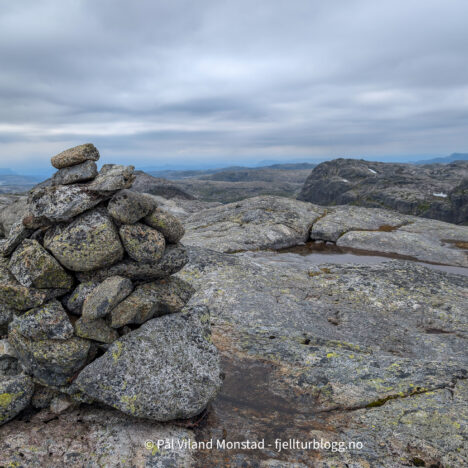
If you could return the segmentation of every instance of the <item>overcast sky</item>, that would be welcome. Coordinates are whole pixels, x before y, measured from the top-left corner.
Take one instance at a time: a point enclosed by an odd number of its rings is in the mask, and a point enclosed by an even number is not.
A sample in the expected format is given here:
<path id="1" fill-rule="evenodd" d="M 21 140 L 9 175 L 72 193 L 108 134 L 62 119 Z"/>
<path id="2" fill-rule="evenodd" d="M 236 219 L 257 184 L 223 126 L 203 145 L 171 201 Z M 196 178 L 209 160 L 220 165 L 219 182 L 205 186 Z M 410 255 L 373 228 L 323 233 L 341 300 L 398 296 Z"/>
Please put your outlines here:
<path id="1" fill-rule="evenodd" d="M 47 164 L 50 156 L 68 147 L 88 141 L 96 143 L 104 161 L 132 161 L 138 165 L 156 165 L 192 161 L 236 162 L 358 156 L 444 155 L 457 151 L 468 151 L 468 0 L 186 0 L 20 0 L 0 0 L 0 167 L 23 167 Z"/>

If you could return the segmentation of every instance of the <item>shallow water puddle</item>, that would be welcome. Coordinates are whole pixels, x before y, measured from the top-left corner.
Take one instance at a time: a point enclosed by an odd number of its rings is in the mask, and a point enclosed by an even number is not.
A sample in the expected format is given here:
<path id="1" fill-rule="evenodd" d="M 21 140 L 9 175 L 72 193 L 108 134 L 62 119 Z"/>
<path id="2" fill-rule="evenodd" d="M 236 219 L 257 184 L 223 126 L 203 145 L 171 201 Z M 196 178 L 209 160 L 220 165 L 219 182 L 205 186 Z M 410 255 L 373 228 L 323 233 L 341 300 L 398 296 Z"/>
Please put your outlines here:
<path id="1" fill-rule="evenodd" d="M 468 268 L 444 265 L 440 265 L 417 261 L 413 259 L 401 256 L 389 254 L 380 254 L 376 255 L 376 252 L 362 251 L 354 249 L 344 249 L 332 244 L 327 245 L 323 243 L 316 243 L 310 242 L 304 245 L 273 251 L 257 251 L 243 252 L 241 255 L 247 256 L 257 262 L 271 264 L 283 264 L 302 269 L 306 269 L 312 265 L 327 263 L 332 264 L 352 264 L 371 265 L 389 261 L 395 259 L 413 261 L 429 268 L 441 271 L 468 276 Z"/>

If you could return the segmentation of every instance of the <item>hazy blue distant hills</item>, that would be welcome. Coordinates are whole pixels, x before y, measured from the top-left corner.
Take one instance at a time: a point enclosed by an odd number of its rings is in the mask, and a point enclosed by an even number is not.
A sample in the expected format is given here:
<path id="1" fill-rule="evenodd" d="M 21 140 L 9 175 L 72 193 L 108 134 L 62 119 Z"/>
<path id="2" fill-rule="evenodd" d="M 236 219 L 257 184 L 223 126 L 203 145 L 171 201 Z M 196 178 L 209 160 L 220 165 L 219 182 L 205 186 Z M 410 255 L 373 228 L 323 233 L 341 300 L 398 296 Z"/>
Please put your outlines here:
<path id="1" fill-rule="evenodd" d="M 452 154 L 446 157 L 441 157 L 425 160 L 420 160 L 413 163 L 414 164 L 438 164 L 436 163 L 444 164 L 448 164 L 455 161 L 467 161 L 468 159 L 468 153 L 452 153 Z"/>

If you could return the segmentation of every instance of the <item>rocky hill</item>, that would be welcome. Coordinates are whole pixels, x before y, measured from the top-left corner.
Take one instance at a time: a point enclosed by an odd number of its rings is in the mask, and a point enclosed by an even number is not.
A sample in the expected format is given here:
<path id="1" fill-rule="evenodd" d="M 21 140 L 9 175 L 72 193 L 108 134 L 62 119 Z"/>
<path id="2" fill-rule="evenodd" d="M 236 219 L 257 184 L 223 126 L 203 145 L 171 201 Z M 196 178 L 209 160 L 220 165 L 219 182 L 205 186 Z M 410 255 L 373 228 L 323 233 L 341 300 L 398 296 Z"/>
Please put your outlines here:
<path id="1" fill-rule="evenodd" d="M 297 199 L 325 205 L 340 205 L 345 204 L 392 209 L 403 213 L 460 224 L 468 223 L 468 161 L 459 161 L 448 164 L 415 165 L 372 162 L 350 159 L 338 159 L 322 163 L 312 170 Z"/>

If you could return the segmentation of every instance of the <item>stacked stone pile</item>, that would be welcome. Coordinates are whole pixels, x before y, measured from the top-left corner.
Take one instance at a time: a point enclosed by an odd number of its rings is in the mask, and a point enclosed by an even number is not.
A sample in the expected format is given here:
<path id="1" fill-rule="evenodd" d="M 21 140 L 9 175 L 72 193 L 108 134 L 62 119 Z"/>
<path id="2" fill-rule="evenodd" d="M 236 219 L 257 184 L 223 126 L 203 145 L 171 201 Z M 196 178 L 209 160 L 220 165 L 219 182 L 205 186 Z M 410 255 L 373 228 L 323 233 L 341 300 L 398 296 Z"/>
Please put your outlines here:
<path id="1" fill-rule="evenodd" d="M 32 190 L 28 197 L 28 215 L 15 224 L 1 246 L 0 269 L 0 335 L 9 335 L 0 341 L 0 424 L 7 422 L 32 402 L 36 408 L 64 408 L 78 402 L 100 402 L 133 415 L 162 421 L 196 416 L 216 394 L 221 384 L 218 354 L 210 340 L 207 309 L 185 307 L 194 291 L 186 282 L 172 276 L 188 262 L 185 250 L 179 242 L 184 233 L 183 226 L 175 217 L 159 209 L 151 196 L 129 191 L 134 178 L 133 166 L 105 165 L 97 172 L 98 151 L 91 143 L 67 150 L 53 157 L 52 164 L 58 170 L 49 183 Z"/>

